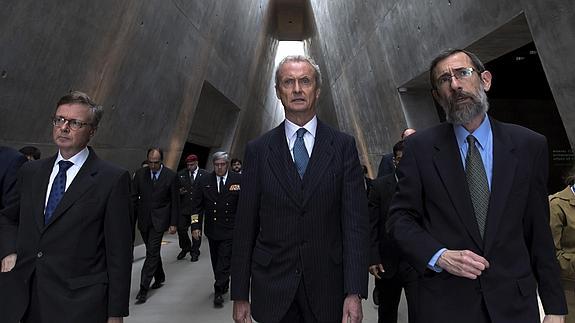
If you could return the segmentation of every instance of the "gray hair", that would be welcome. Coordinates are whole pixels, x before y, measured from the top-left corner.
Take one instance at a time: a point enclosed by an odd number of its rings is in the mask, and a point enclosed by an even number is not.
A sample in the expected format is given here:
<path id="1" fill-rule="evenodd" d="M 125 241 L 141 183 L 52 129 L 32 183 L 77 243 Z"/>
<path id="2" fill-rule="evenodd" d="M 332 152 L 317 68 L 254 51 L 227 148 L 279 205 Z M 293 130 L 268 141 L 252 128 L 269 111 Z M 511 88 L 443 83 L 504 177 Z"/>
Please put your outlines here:
<path id="1" fill-rule="evenodd" d="M 230 161 L 228 153 L 224 151 L 219 151 L 215 153 L 212 156 L 213 161 L 224 159 L 227 163 L 228 162 Z"/>
<path id="2" fill-rule="evenodd" d="M 280 81 L 280 70 L 283 65 L 289 62 L 305 62 L 311 65 L 315 72 L 315 81 L 317 89 L 321 89 L 322 81 L 321 72 L 319 67 L 311 57 L 300 55 L 290 55 L 282 59 L 278 65 L 275 72 L 275 79 L 276 89 L 279 85 Z"/>
<path id="3" fill-rule="evenodd" d="M 56 107 L 66 104 L 81 104 L 87 107 L 91 110 L 92 114 L 92 120 L 91 124 L 93 128 L 97 128 L 100 121 L 103 115 L 104 111 L 102 106 L 96 103 L 85 93 L 78 91 L 71 91 L 70 93 L 61 97 L 57 103 Z"/>
<path id="4" fill-rule="evenodd" d="M 463 49 L 448 49 L 439 54 L 431 63 L 429 68 L 430 78 L 432 89 L 436 90 L 435 78 L 434 71 L 435 67 L 442 61 L 447 58 L 458 53 L 463 53 L 467 55 L 470 59 L 472 63 L 473 67 L 477 72 L 479 74 L 483 73 L 486 69 L 481 61 L 478 56 L 473 53 Z"/>

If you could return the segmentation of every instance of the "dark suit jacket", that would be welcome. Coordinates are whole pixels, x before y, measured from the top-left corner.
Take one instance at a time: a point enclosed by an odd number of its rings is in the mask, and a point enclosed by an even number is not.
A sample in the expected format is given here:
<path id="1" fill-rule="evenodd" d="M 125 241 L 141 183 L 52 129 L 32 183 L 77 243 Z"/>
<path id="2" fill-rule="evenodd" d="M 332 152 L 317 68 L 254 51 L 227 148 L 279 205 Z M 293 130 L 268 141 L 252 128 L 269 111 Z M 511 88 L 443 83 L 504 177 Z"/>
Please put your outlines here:
<path id="1" fill-rule="evenodd" d="M 194 184 L 197 181 L 203 176 L 208 174 L 207 170 L 202 169 L 198 169 L 194 182 L 192 180 L 189 174 L 189 170 L 186 168 L 178 172 L 179 187 L 180 199 L 180 213 L 188 217 L 192 212 L 192 202 L 194 194 Z"/>
<path id="2" fill-rule="evenodd" d="M 168 230 L 169 226 L 177 226 L 180 214 L 178 181 L 176 173 L 164 166 L 161 171 L 158 180 L 154 184 L 151 178 L 151 173 L 150 169 L 146 167 L 140 169 L 136 172 L 132 181 L 132 200 L 134 209 L 134 213 L 138 223 L 138 229 L 141 231 L 148 231 L 151 226 L 157 232 L 163 232 Z"/>
<path id="3" fill-rule="evenodd" d="M 302 181 L 299 177 L 287 145 L 284 123 L 249 144 L 246 149 L 240 198 L 234 232 L 232 260 L 232 286 L 231 297 L 235 300 L 248 300 L 251 279 L 251 307 L 253 318 L 263 322 L 274 322 L 280 320 L 285 314 L 292 302 L 303 275 L 306 293 L 316 318 L 321 321 L 339 321 L 342 316 L 343 301 L 346 294 L 356 294 L 367 295 L 368 273 L 368 233 L 369 219 L 362 171 L 353 138 L 330 127 L 318 120 L 314 147 Z"/>
<path id="4" fill-rule="evenodd" d="M 22 164 L 27 161 L 27 158 L 16 150 L 6 147 L 0 147 L 0 210 L 13 203 L 16 202 L 17 196 L 15 189 L 17 173 Z"/>
<path id="5" fill-rule="evenodd" d="M 0 305 L 13 304 L 2 308 L 0 315 L 3 322 L 18 322 L 27 307 L 30 277 L 35 272 L 42 315 L 46 322 L 104 322 L 108 316 L 127 316 L 130 287 L 132 256 L 132 241 L 130 223 L 130 176 L 128 172 L 102 160 L 90 149 L 89 156 L 64 195 L 48 224 L 44 226 L 44 206 L 49 179 L 56 157 L 25 163 L 19 174 L 18 185 L 21 193 L 17 204 L 1 213 L 0 220 L 0 258 L 12 253 L 17 253 L 17 263 L 13 271 L 3 275 L 10 275 L 11 286 L 0 289 Z"/>
<path id="6" fill-rule="evenodd" d="M 397 246 L 393 240 L 388 236 L 386 229 L 386 224 L 388 216 L 388 212 L 397 183 L 395 173 L 373 180 L 369 197 L 370 225 L 371 230 L 370 237 L 370 265 L 383 264 L 384 270 L 383 277 L 390 278 L 394 276 L 397 270 L 399 259 L 399 251 Z"/>
<path id="7" fill-rule="evenodd" d="M 217 176 L 213 172 L 200 178 L 196 183 L 196 193 L 192 205 L 192 214 L 198 216 L 199 221 L 191 224 L 192 230 L 201 229 L 203 222 L 205 235 L 210 239 L 219 240 L 233 239 L 233 231 L 238 199 L 240 192 L 240 182 L 242 175 L 229 171 L 225 183 L 223 192 L 218 193 L 217 185 Z"/>
<path id="8" fill-rule="evenodd" d="M 420 281 L 420 314 L 429 322 L 445 322 L 445 317 L 454 322 L 476 322 L 472 319 L 479 317 L 483 299 L 492 321 L 511 323 L 539 322 L 536 288 L 538 290 L 547 314 L 566 314 L 565 301 L 559 279 L 559 272 L 554 253 L 554 247 L 549 226 L 549 210 L 546 190 L 548 163 L 546 138 L 522 127 L 491 120 L 493 136 L 493 168 L 491 192 L 484 239 L 480 236 L 453 127 L 449 124 L 442 124 L 412 135 L 406 145 L 398 172 L 399 184 L 391 206 L 388 225 L 392 235 L 413 267 L 423 275 Z M 446 272 L 436 273 L 426 268 L 428 261 L 442 247 L 459 250 L 468 249 L 486 258 L 491 266 L 476 280 L 457 277 Z"/>

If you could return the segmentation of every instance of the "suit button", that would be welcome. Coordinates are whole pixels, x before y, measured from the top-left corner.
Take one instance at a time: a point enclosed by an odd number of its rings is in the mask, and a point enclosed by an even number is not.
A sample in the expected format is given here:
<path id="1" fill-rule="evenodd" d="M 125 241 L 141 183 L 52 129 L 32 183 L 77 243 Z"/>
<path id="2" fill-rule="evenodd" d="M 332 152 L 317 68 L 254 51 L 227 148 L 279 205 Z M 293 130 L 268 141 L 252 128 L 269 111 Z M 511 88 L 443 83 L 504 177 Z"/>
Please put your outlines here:
<path id="1" fill-rule="evenodd" d="M 218 204 L 216 203 L 218 202 L 214 202 L 214 205 Z"/>
<path id="2" fill-rule="evenodd" d="M 301 273 L 300 269 L 296 269 L 295 271 L 296 275 L 300 275 Z"/>
<path id="3" fill-rule="evenodd" d="M 213 220 L 214 221 L 216 221 L 218 219 L 214 217 Z"/>
<path id="4" fill-rule="evenodd" d="M 213 213 L 217 213 L 217 210 L 213 210 Z"/>
<path id="5" fill-rule="evenodd" d="M 40 250 L 37 254 L 37 258 L 42 258 L 43 256 L 42 250 L 41 252 Z"/>

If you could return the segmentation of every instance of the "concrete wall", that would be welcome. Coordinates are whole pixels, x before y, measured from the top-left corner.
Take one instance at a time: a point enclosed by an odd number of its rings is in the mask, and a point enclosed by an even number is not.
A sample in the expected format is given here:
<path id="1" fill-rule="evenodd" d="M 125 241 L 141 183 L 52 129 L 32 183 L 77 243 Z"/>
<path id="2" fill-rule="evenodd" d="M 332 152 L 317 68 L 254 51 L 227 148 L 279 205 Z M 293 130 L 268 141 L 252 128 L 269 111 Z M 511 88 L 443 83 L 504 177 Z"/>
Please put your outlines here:
<path id="1" fill-rule="evenodd" d="M 363 162 L 376 168 L 382 154 L 388 152 L 399 138 L 400 131 L 407 126 L 423 128 L 439 121 L 428 89 L 419 89 L 414 93 L 399 93 L 398 88 L 424 75 L 432 58 L 445 49 L 451 47 L 466 48 L 518 16 L 525 15 L 540 56 L 572 146 L 575 141 L 575 114 L 572 103 L 575 99 L 575 46 L 575 8 L 570 0 L 488 0 L 484 1 L 462 0 L 421 1 L 413 0 L 380 1 L 376 0 L 356 1 L 332 1 L 310 0 L 315 18 L 325 62 L 330 77 L 329 81 L 340 128 L 357 137 Z M 514 43 L 512 38 L 505 43 Z"/>
<path id="2" fill-rule="evenodd" d="M 85 91 L 105 107 L 106 112 L 92 144 L 100 156 L 114 161 L 129 169 L 135 169 L 144 158 L 148 146 L 164 147 L 167 166 L 175 166 L 190 132 L 203 84 L 207 81 L 239 109 L 239 126 L 229 130 L 225 145 L 231 148 L 241 146 L 269 122 L 265 113 L 259 113 L 267 100 L 268 92 L 260 91 L 263 78 L 269 77 L 277 42 L 267 30 L 269 0 L 204 1 L 200 0 L 146 1 L 133 0 L 119 1 L 53 1 L 5 0 L 0 11 L 0 68 L 0 144 L 18 148 L 29 143 L 41 147 L 44 157 L 56 152 L 50 137 L 51 129 L 50 121 L 57 99 L 71 89 Z"/>

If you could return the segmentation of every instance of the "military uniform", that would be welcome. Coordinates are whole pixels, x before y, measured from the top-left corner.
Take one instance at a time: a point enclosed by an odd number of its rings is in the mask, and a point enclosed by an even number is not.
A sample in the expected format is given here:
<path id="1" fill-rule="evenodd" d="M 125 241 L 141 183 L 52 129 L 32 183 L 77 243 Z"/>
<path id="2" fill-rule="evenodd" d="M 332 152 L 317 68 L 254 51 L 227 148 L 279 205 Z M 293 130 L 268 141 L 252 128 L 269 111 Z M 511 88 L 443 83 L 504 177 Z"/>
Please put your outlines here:
<path id="1" fill-rule="evenodd" d="M 200 179 L 203 176 L 209 173 L 203 169 L 198 168 L 194 179 L 193 174 L 186 168 L 178 172 L 178 179 L 180 186 L 179 192 L 180 196 L 180 204 L 181 216 L 178 223 L 178 235 L 179 245 L 182 251 L 189 251 L 193 261 L 193 259 L 197 259 L 200 253 L 199 249 L 201 245 L 201 239 L 190 239 L 187 232 L 191 224 L 190 216 L 192 209 L 192 203 L 194 192 L 194 183 Z M 197 229 L 201 230 L 201 226 Z"/>
<path id="2" fill-rule="evenodd" d="M 208 239 L 210 250 L 211 261 L 215 279 L 214 287 L 216 296 L 226 293 L 229 287 L 230 267 L 234 222 L 237 204 L 240 191 L 240 183 L 241 175 L 233 172 L 229 171 L 221 192 L 218 192 L 218 176 L 214 173 L 206 175 L 197 180 L 192 205 L 191 230 L 202 228 L 202 222 L 204 226 L 204 232 Z"/>

